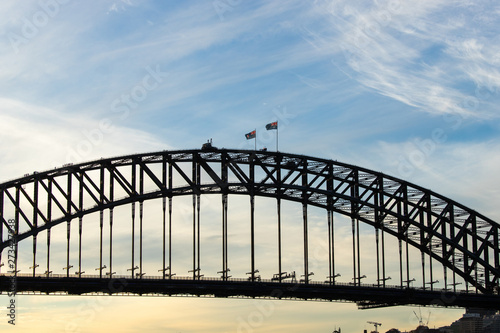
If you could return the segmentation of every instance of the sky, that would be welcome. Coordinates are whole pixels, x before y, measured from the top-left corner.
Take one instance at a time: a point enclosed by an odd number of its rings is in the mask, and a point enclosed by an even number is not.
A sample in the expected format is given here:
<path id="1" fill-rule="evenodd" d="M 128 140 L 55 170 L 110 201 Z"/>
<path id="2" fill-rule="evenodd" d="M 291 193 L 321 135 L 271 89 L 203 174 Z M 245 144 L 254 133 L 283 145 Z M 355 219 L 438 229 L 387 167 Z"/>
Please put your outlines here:
<path id="1" fill-rule="evenodd" d="M 204 1 L 116 0 L 2 0 L 0 8 L 0 183 L 27 173 L 105 157 L 162 150 L 199 148 L 210 138 L 217 147 L 245 149 L 275 149 L 275 137 L 264 129 L 268 122 L 279 121 L 279 151 L 338 160 L 395 176 L 440 193 L 499 221 L 495 198 L 500 197 L 498 167 L 500 161 L 499 104 L 500 75 L 499 4 L 492 0 L 424 0 L 411 2 L 400 0 L 289 0 L 285 1 L 213 0 Z M 198 298 L 18 296 L 19 314 L 16 328 L 0 318 L 0 329 L 7 332 L 93 332 L 112 328 L 126 333 L 144 329 L 154 332 L 304 332 L 330 332 L 339 325 L 345 333 L 374 328 L 365 321 L 383 322 L 381 329 L 413 329 L 418 323 L 411 307 L 359 311 L 351 304 L 280 301 L 232 300 Z M 440 326 L 458 319 L 464 311 L 424 308 L 423 315 L 430 313 L 430 326 Z M 246 140 L 244 134 L 256 129 L 257 140 Z M 1 295 L 0 303 L 7 304 L 8 298 Z"/>

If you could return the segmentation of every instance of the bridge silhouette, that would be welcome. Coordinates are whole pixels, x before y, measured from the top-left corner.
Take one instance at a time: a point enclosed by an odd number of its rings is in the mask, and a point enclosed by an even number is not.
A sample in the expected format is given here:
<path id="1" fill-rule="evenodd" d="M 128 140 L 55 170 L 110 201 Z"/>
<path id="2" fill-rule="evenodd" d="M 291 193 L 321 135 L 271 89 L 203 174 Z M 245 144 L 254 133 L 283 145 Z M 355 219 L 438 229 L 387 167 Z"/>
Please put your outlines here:
<path id="1" fill-rule="evenodd" d="M 471 209 L 439 194 L 403 180 L 357 166 L 326 159 L 278 152 L 208 148 L 210 149 L 165 151 L 102 159 L 34 173 L 0 184 L 0 292 L 12 292 L 14 278 L 16 293 L 70 294 L 185 295 L 219 297 L 252 297 L 356 302 L 360 308 L 406 305 L 427 305 L 500 309 L 499 283 L 500 271 L 499 224 Z M 258 213 L 257 197 L 272 202 L 272 212 Z M 241 206 L 241 199 L 245 198 L 247 208 L 239 207 L 230 215 L 229 197 Z M 310 250 L 321 241 L 326 255 L 318 257 Z M 294 243 L 284 240 L 292 227 L 289 220 L 294 220 Z M 294 270 L 286 269 L 291 262 L 300 263 Z M 265 219 L 266 232 L 258 231 L 262 226 Z M 262 247 L 263 237 L 271 242 Z M 209 204 L 202 204 L 205 197 L 210 198 Z M 311 270 L 312 263 L 321 273 Z M 264 235 L 271 227 L 273 235 Z M 269 267 L 263 271 L 264 261 Z M 320 218 L 318 211 L 326 213 Z"/>

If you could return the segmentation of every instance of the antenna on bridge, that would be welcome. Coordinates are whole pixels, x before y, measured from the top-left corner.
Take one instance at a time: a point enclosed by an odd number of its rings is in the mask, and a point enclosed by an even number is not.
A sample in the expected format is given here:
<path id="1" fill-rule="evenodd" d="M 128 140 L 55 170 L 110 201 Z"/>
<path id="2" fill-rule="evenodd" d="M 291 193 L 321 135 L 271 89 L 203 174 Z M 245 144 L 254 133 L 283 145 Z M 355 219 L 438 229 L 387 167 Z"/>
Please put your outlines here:
<path id="1" fill-rule="evenodd" d="M 377 286 L 381 286 L 381 281 L 382 283 L 385 287 L 385 281 L 390 280 L 391 278 L 390 276 L 388 277 L 377 279 Z"/>
<path id="2" fill-rule="evenodd" d="M 325 278 L 329 279 L 324 282 L 326 283 L 335 283 L 335 280 L 336 278 L 341 276 L 342 275 L 338 273 L 332 276 L 328 276 Z"/>
<path id="3" fill-rule="evenodd" d="M 217 274 L 222 274 L 221 278 L 224 280 L 229 278 L 232 276 L 227 273 L 231 270 L 228 268 L 227 269 L 220 271 L 217 272 Z"/>
<path id="4" fill-rule="evenodd" d="M 255 270 L 251 272 L 248 272 L 245 274 L 250 275 L 248 278 L 249 281 L 261 281 L 261 276 L 259 275 L 255 275 L 255 274 L 260 272 L 258 271 L 260 270 L 256 269 Z"/>
<path id="5" fill-rule="evenodd" d="M 435 280 L 435 281 L 426 282 L 425 284 L 429 284 L 432 291 L 432 289 L 434 284 L 439 283 L 439 280 Z"/>
<path id="6" fill-rule="evenodd" d="M 409 285 L 410 284 L 413 282 L 417 281 L 416 280 L 415 278 L 411 278 L 413 279 L 405 280 L 402 282 L 405 283 Z"/>

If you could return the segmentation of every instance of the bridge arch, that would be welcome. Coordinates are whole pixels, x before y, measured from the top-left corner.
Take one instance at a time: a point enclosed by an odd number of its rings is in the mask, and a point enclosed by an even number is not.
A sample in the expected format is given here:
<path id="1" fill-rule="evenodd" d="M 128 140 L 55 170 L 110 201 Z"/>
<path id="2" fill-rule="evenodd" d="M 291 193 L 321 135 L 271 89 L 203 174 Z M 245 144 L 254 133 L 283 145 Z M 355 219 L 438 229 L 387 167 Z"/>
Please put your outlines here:
<path id="1" fill-rule="evenodd" d="M 34 258 L 36 254 L 36 238 L 38 234 L 65 222 L 70 226 L 75 220 L 81 224 L 84 216 L 101 212 L 101 234 L 102 232 L 102 212 L 122 205 L 140 203 L 153 199 L 163 198 L 164 215 L 167 201 L 177 196 L 193 196 L 194 211 L 199 211 L 199 197 L 206 194 L 222 194 L 223 202 L 223 252 L 222 278 L 227 280 L 227 195 L 244 195 L 251 198 L 252 251 L 251 280 L 255 279 L 253 244 L 254 200 L 256 196 L 275 198 L 279 207 L 283 200 L 301 203 L 303 208 L 304 240 L 304 275 L 308 277 L 307 206 L 313 206 L 325 209 L 328 214 L 328 226 L 330 283 L 335 284 L 335 266 L 333 242 L 333 214 L 338 213 L 351 218 L 353 231 L 359 231 L 359 222 L 371 225 L 378 235 L 390 235 L 422 252 L 422 266 L 425 256 L 435 260 L 465 281 L 467 289 L 471 286 L 481 293 L 492 294 L 498 289 L 500 272 L 499 225 L 481 214 L 437 193 L 394 177 L 360 167 L 336 161 L 301 155 L 264 151 L 214 149 L 210 150 L 187 150 L 165 151 L 101 159 L 31 174 L 0 184 L 0 255 L 6 256 L 5 249 L 10 246 L 9 235 L 15 235 L 18 242 L 32 237 L 34 244 Z M 353 275 L 354 285 L 361 282 L 358 251 L 353 246 Z M 384 258 L 377 265 L 377 279 L 385 287 Z M 145 191 L 143 186 L 146 181 L 153 185 L 153 190 Z M 193 259 L 193 279 L 199 268 Z M 433 281 L 426 282 L 423 273 L 423 285 L 430 284 L 431 290 Z M 36 267 L 33 257 L 33 275 Z M 13 215 L 14 224 L 8 219 Z M 401 261 L 401 284 L 403 280 Z M 405 282 L 409 288 L 408 276 Z M 164 263 L 164 271 L 169 272 Z"/>

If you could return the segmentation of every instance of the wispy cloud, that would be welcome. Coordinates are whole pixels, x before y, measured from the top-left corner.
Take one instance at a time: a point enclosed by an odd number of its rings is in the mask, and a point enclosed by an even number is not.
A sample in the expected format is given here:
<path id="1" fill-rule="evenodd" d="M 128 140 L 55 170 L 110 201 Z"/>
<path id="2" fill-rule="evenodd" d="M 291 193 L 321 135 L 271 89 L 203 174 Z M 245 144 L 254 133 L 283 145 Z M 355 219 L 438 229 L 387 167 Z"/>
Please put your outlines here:
<path id="1" fill-rule="evenodd" d="M 321 8 L 327 17 L 327 24 L 323 24 L 323 44 L 336 45 L 337 61 L 341 63 L 345 61 L 350 75 L 362 84 L 384 95 L 422 111 L 434 114 L 451 113 L 483 117 L 493 115 L 487 110 L 480 112 L 464 108 L 462 103 L 469 96 L 474 95 L 474 91 L 465 91 L 459 86 L 469 79 L 476 83 L 485 80 L 466 68 L 491 68 L 497 60 L 483 56 L 483 52 L 487 53 L 494 52 L 496 46 L 480 46 L 472 33 L 467 33 L 471 38 L 457 42 L 451 41 L 449 37 L 459 35 L 468 30 L 471 18 L 458 2 L 438 1 L 422 1 L 417 4 L 412 4 L 396 1 L 381 1 L 364 7 L 354 6 L 348 2 L 324 3 Z M 448 12 L 460 12 L 459 18 L 447 16 Z M 489 76 L 489 82 L 497 83 L 494 74 Z"/>

